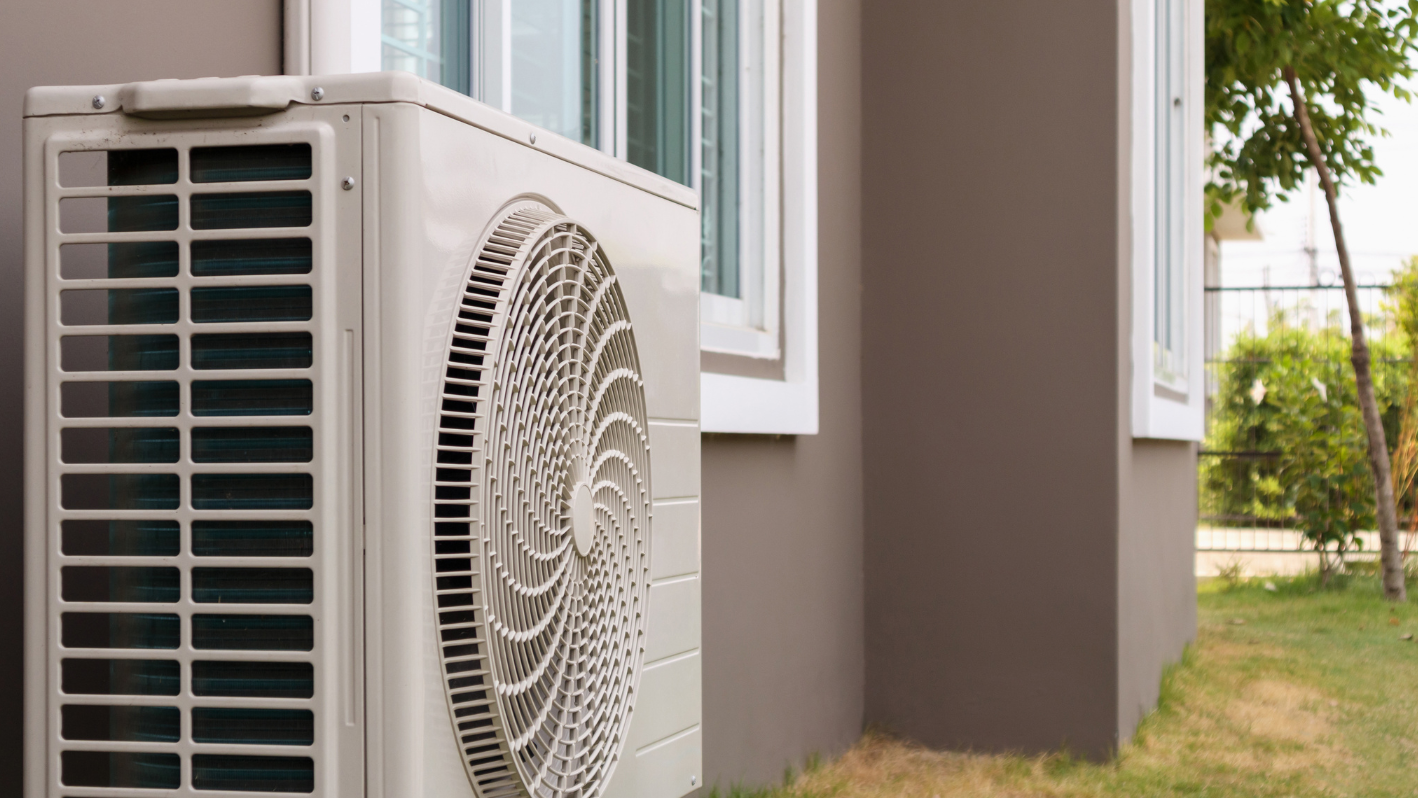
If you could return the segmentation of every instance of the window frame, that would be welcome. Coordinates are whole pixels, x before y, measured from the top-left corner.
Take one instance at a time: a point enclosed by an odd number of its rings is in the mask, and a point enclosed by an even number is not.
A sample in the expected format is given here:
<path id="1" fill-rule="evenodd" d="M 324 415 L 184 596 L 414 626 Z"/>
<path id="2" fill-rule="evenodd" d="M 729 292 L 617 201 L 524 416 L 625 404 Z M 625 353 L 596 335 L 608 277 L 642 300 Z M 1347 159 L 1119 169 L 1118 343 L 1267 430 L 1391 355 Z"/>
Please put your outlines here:
<path id="1" fill-rule="evenodd" d="M 738 50 L 740 54 L 738 111 L 740 150 L 737 181 L 743 203 L 738 212 L 739 297 L 701 292 L 701 349 L 706 352 L 771 361 L 782 361 L 782 293 L 783 271 L 782 223 L 782 125 L 783 3 L 779 0 L 742 0 L 752 13 L 739 15 Z M 702 191 L 703 163 L 694 170 L 696 189 Z M 700 51 L 697 72 L 704 75 L 704 55 Z M 694 153 L 702 160 L 703 146 Z M 696 138 L 703 140 L 702 129 Z"/>
<path id="2" fill-rule="evenodd" d="M 701 429 L 705 432 L 759 434 L 817 434 L 819 422 L 817 268 L 817 0 L 762 0 L 777 11 L 778 69 L 763 82 L 777 97 L 765 101 L 765 116 L 777 119 L 776 129 L 765 134 L 765 173 L 771 174 L 775 192 L 765 195 L 764 233 L 758 245 L 765 250 L 762 324 L 757 327 L 739 327 L 701 324 L 701 351 L 713 370 L 701 369 Z M 286 0 L 285 51 L 288 74 L 337 74 L 376 71 L 381 69 L 382 7 L 380 0 Z M 626 0 L 600 0 L 599 144 L 603 152 L 626 158 Z M 700 176 L 702 33 L 700 0 L 691 0 L 691 126 L 690 171 L 693 187 L 698 188 Z M 485 9 L 495 3 L 504 12 L 512 0 L 475 0 L 470 15 L 475 37 Z M 479 79 L 479 70 L 472 65 L 472 87 Z"/>
<path id="3" fill-rule="evenodd" d="M 1130 208 L 1132 306 L 1131 327 L 1131 414 L 1132 438 L 1200 441 L 1204 437 L 1203 282 L 1204 241 L 1202 184 L 1203 138 L 1203 0 L 1131 0 L 1131 46 L 1122 51 L 1131 53 L 1130 90 L 1131 112 L 1122 117 L 1131 121 Z M 1182 28 L 1172 33 L 1179 38 L 1182 70 L 1183 135 L 1179 144 L 1181 164 L 1180 184 L 1164 199 L 1158 170 L 1164 166 L 1158 148 L 1162 103 L 1174 101 L 1159 90 L 1159 8 L 1168 2 L 1181 4 Z M 1179 256 L 1182 275 L 1175 285 L 1180 291 L 1183 374 L 1165 373 L 1158 361 L 1159 258 L 1166 243 L 1159 223 L 1166 207 L 1179 208 L 1181 244 L 1172 251 Z"/>

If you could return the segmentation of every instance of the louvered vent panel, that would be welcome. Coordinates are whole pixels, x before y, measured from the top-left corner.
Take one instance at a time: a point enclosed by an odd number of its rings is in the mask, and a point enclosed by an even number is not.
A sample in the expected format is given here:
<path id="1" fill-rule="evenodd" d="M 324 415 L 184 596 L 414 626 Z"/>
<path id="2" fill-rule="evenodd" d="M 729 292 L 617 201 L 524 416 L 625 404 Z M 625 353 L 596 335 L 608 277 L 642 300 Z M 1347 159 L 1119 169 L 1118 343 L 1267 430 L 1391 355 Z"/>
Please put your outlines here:
<path id="1" fill-rule="evenodd" d="M 317 793 L 318 637 L 322 553 L 315 546 L 322 468 L 316 444 L 323 386 L 318 368 L 320 292 L 331 290 L 316 267 L 321 196 L 313 176 L 319 139 L 233 146 L 183 146 L 173 146 L 74 152 L 51 156 L 48 207 L 60 230 L 49 235 L 50 297 L 51 650 L 52 794 L 58 796 Z M 77 186 L 65 172 L 102 175 Z"/>
<path id="2" fill-rule="evenodd" d="M 434 530 L 435 594 L 447 700 L 470 780 L 482 798 L 529 795 L 538 798 L 595 798 L 603 793 L 627 739 L 645 647 L 651 536 L 649 457 L 644 390 L 634 336 L 616 277 L 594 238 L 578 224 L 534 203 L 522 203 L 500 220 L 471 267 L 449 342 L 437 443 Z"/>

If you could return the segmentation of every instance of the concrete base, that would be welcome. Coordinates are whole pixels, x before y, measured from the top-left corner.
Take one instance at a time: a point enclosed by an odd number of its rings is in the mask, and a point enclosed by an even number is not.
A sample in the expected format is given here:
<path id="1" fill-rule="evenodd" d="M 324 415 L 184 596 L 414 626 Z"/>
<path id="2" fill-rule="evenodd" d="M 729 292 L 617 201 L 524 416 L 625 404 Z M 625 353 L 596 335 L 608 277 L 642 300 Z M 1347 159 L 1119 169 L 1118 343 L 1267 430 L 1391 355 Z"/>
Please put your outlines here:
<path id="1" fill-rule="evenodd" d="M 1217 577 L 1223 569 L 1237 563 L 1242 565 L 1242 576 L 1291 576 L 1319 569 L 1319 554 L 1304 549 L 1304 540 L 1300 533 L 1289 530 L 1212 528 L 1202 528 L 1197 531 L 1195 565 L 1197 577 Z M 1378 556 L 1379 541 L 1377 532 L 1360 532 L 1357 536 L 1363 547 L 1345 557 L 1351 561 L 1372 559 Z"/>

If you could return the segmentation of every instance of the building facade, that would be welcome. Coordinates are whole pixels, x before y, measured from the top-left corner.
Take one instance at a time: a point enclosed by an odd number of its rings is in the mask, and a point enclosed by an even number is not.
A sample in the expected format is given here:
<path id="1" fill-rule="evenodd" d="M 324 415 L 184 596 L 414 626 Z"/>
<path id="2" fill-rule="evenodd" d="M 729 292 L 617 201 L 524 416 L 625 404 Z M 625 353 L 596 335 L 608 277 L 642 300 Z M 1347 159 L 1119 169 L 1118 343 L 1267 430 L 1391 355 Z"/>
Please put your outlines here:
<path id="1" fill-rule="evenodd" d="M 1160 675 L 1194 633 L 1195 464 L 1202 403 L 1200 173 L 1200 0 L 1070 0 L 1062 3 L 839 0 L 669 0 L 381 3 L 370 0 L 236 0 L 221 4 L 17 0 L 0 37 L 0 225 L 0 260 L 12 289 L 0 297 L 0 364 L 21 372 L 20 103 L 29 86 L 255 74 L 317 74 L 397 68 L 418 72 L 549 129 L 699 189 L 704 219 L 702 542 L 705 782 L 765 784 L 812 753 L 837 754 L 874 723 L 935 747 L 1038 751 L 1060 747 L 1104 757 L 1126 739 L 1157 698 Z M 21 383 L 1 384 L 0 590 L 13 608 L 21 605 Z M 0 636 L 17 653 L 0 661 L 0 791 L 17 793 L 22 745 L 21 614 L 0 614 Z"/>

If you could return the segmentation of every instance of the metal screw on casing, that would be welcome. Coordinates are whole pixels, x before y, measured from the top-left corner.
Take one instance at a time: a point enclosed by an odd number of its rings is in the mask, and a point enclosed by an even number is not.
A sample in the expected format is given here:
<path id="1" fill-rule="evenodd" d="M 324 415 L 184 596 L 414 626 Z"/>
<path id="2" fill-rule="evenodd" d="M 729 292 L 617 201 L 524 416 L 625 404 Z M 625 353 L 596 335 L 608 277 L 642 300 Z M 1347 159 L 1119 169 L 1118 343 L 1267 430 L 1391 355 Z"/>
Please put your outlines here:
<path id="1" fill-rule="evenodd" d="M 102 109 L 107 101 L 103 95 L 95 95 L 92 100 L 92 107 L 95 109 Z"/>
<path id="2" fill-rule="evenodd" d="M 351 176 L 347 176 L 342 180 L 341 185 L 342 188 L 347 191 L 354 188 L 356 180 Z"/>
<path id="3" fill-rule="evenodd" d="M 323 99 L 325 93 L 323 87 L 315 87 L 311 92 L 311 98 L 315 101 L 319 101 Z"/>
<path id="4" fill-rule="evenodd" d="M 692 775 L 690 778 L 690 785 L 692 786 L 696 786 L 697 782 L 697 776 Z"/>
<path id="5" fill-rule="evenodd" d="M 537 137 L 535 133 L 529 133 L 529 142 L 535 145 Z"/>

